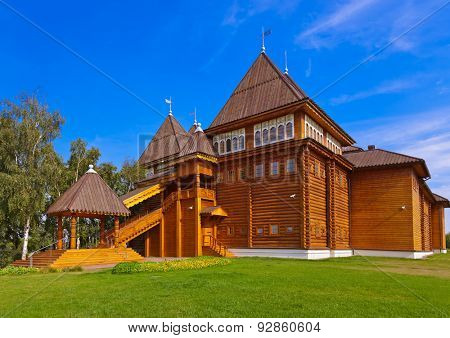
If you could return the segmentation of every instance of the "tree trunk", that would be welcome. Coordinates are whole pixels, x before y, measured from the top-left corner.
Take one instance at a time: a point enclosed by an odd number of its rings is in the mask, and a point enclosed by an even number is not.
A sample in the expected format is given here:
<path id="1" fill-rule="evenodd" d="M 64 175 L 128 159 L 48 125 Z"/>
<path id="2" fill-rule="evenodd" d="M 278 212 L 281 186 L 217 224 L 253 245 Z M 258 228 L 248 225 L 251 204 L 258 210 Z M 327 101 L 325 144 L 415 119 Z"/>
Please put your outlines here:
<path id="1" fill-rule="evenodd" d="M 30 228 L 30 224 L 31 220 L 30 217 L 27 217 L 26 223 L 24 229 L 24 236 L 23 245 L 22 256 L 22 260 L 26 260 L 28 252 L 28 244 Z"/>

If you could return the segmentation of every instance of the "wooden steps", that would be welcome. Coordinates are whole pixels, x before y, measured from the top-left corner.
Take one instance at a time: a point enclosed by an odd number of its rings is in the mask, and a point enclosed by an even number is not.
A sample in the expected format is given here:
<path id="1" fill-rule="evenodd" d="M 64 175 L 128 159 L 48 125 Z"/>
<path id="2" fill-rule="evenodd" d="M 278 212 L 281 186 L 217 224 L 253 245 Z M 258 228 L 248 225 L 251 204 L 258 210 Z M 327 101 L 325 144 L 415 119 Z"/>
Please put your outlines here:
<path id="1" fill-rule="evenodd" d="M 50 265 L 51 267 L 58 268 L 78 266 L 101 265 L 106 264 L 112 264 L 129 261 L 142 261 L 143 257 L 130 248 L 118 247 L 120 248 L 101 248 L 89 249 L 71 250 L 67 250 L 56 260 Z"/>
<path id="2" fill-rule="evenodd" d="M 219 241 L 214 236 L 210 235 L 204 235 L 203 238 L 202 255 L 205 256 L 213 256 L 230 257 L 234 257 L 234 256 L 228 249 L 228 248 Z"/>
<path id="3" fill-rule="evenodd" d="M 66 250 L 46 250 L 48 251 L 38 252 L 32 256 L 32 267 L 45 268 L 50 266 L 62 255 L 63 255 Z M 10 265 L 18 267 L 30 267 L 30 257 L 25 260 L 17 260 Z"/>
<path id="4" fill-rule="evenodd" d="M 202 249 L 202 254 L 203 256 L 207 256 L 222 257 L 221 255 L 210 247 L 208 246 L 203 246 Z"/>
<path id="5" fill-rule="evenodd" d="M 135 217 L 130 219 L 121 225 L 119 232 L 119 246 L 124 246 L 128 242 L 160 223 L 162 212 L 161 208 L 160 208 L 144 214 Z M 108 244 L 110 246 L 112 246 L 114 239 L 114 233 L 112 228 L 106 235 Z"/>

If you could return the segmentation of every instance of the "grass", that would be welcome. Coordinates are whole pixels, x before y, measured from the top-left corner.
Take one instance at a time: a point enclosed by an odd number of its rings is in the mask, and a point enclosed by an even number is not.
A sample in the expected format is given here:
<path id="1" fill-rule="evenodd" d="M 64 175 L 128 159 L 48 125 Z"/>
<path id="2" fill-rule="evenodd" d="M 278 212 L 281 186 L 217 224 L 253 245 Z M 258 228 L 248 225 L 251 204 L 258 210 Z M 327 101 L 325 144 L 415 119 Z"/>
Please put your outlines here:
<path id="1" fill-rule="evenodd" d="M 162 272 L 146 272 L 130 274 L 112 274 L 110 270 L 94 272 L 80 272 L 0 276 L 0 316 L 7 317 L 448 317 L 450 312 L 450 254 L 441 254 L 419 261 L 400 259 L 354 257 L 313 261 L 260 258 L 245 258 L 233 259 L 230 265 L 208 267 L 204 269 Z"/>

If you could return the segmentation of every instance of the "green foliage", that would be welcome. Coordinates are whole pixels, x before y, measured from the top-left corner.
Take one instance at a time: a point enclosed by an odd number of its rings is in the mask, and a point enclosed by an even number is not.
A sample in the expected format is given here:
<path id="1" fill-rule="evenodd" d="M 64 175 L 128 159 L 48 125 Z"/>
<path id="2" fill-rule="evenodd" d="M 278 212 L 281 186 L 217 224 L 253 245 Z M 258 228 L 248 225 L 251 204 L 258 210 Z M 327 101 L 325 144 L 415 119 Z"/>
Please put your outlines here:
<path id="1" fill-rule="evenodd" d="M 446 236 L 446 248 L 450 249 L 450 233 L 447 233 Z"/>
<path id="2" fill-rule="evenodd" d="M 8 266 L 0 270 L 0 276 L 5 275 L 21 275 L 30 273 L 34 273 L 39 272 L 39 269 L 35 268 L 23 267 L 21 267 Z"/>
<path id="3" fill-rule="evenodd" d="M 21 252 L 34 251 L 56 241 L 56 220 L 45 216 L 46 209 L 87 171 L 89 163 L 93 165 L 109 186 L 120 195 L 124 194 L 134 188 L 134 183 L 143 177 L 143 172 L 135 161 L 125 161 L 121 170 L 110 163 L 98 163 L 101 154 L 98 148 L 88 146 L 86 141 L 77 139 L 71 143 L 69 160 L 65 163 L 61 156 L 54 151 L 53 142 L 60 134 L 63 119 L 58 111 L 52 111 L 34 95 L 23 95 L 14 101 L 6 100 L 0 103 L 0 267 L 5 266 L 21 256 Z M 99 227 L 97 220 L 78 219 L 77 229 L 81 247 L 90 247 L 97 246 Z M 106 229 L 112 227 L 112 219 L 106 219 Z M 68 230 L 69 224 L 66 219 L 63 225 Z"/>
<path id="4" fill-rule="evenodd" d="M 226 258 L 212 257 L 199 257 L 195 258 L 178 260 L 173 260 L 155 263 L 151 262 L 137 263 L 139 262 L 126 262 L 120 263 L 113 268 L 112 273 L 117 274 L 144 272 L 163 272 L 183 270 L 188 270 L 201 269 L 212 266 L 223 266 L 231 263 L 231 260 Z"/>

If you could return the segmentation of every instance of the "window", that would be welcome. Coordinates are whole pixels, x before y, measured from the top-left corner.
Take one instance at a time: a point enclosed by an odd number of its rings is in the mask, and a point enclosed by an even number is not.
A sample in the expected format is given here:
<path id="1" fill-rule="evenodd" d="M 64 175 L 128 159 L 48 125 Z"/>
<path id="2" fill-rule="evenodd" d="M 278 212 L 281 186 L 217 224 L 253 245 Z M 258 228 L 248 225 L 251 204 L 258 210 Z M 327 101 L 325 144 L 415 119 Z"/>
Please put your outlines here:
<path id="1" fill-rule="evenodd" d="M 242 226 L 241 228 L 240 226 L 240 234 L 243 235 L 247 235 L 248 229 L 246 226 Z"/>
<path id="2" fill-rule="evenodd" d="M 233 151 L 237 151 L 238 149 L 238 141 L 237 137 L 234 137 L 232 141 L 232 147 Z"/>
<path id="3" fill-rule="evenodd" d="M 292 226 L 288 226 L 287 228 L 286 226 L 286 233 L 292 233 L 293 231 L 293 227 Z"/>
<path id="4" fill-rule="evenodd" d="M 244 150 L 245 148 L 245 137 L 242 135 L 240 135 L 239 138 L 239 150 Z"/>
<path id="5" fill-rule="evenodd" d="M 220 143 L 220 149 L 219 154 L 221 154 L 225 153 L 225 144 L 224 140 L 221 140 Z"/>
<path id="6" fill-rule="evenodd" d="M 234 180 L 234 172 L 233 170 L 229 170 L 228 173 L 228 182 L 233 182 Z"/>
<path id="7" fill-rule="evenodd" d="M 259 178 L 263 176 L 264 174 L 264 169 L 263 164 L 257 164 L 255 167 L 255 177 Z"/>
<path id="8" fill-rule="evenodd" d="M 218 142 L 214 142 L 214 150 L 217 154 L 219 151 L 219 143 Z"/>
<path id="9" fill-rule="evenodd" d="M 263 132 L 263 144 L 268 144 L 269 142 L 269 133 L 268 129 L 264 129 Z"/>
<path id="10" fill-rule="evenodd" d="M 255 132 L 255 147 L 260 146 L 261 146 L 261 133 L 259 130 Z"/>
<path id="11" fill-rule="evenodd" d="M 271 127 L 270 132 L 270 141 L 271 143 L 277 141 L 277 131 L 276 127 Z"/>
<path id="12" fill-rule="evenodd" d="M 231 139 L 227 139 L 226 142 L 226 150 L 227 154 L 229 152 L 231 152 Z"/>
<path id="13" fill-rule="evenodd" d="M 271 235 L 278 235 L 279 233 L 279 229 L 278 225 L 271 225 L 270 227 L 270 231 Z"/>
<path id="14" fill-rule="evenodd" d="M 222 173 L 218 173 L 216 178 L 216 182 L 218 183 L 222 183 L 223 181 L 223 177 Z"/>
<path id="15" fill-rule="evenodd" d="M 245 180 L 246 178 L 246 172 L 245 168 L 241 168 L 239 171 L 239 176 L 241 180 Z"/>
<path id="16" fill-rule="evenodd" d="M 337 154 L 342 154 L 341 147 L 340 143 L 332 136 L 331 135 L 327 133 L 326 137 L 327 141 L 326 143 L 328 148 Z"/>
<path id="17" fill-rule="evenodd" d="M 319 177 L 319 171 L 320 167 L 318 162 L 316 160 L 314 163 L 314 175 L 317 177 Z"/>
<path id="18" fill-rule="evenodd" d="M 294 173 L 295 171 L 295 163 L 294 159 L 288 159 L 286 165 L 286 172 L 289 173 Z"/>
<path id="19" fill-rule="evenodd" d="M 286 138 L 288 139 L 293 138 L 293 124 L 292 122 L 288 122 L 286 125 Z"/>
<path id="20" fill-rule="evenodd" d="M 279 173 L 279 162 L 272 162 L 271 165 L 271 175 L 278 175 Z"/>
<path id="21" fill-rule="evenodd" d="M 281 141 L 285 139 L 284 130 L 285 130 L 284 125 L 279 125 L 278 128 L 278 140 Z"/>
<path id="22" fill-rule="evenodd" d="M 230 226 L 227 226 L 227 236 L 233 236 L 234 234 L 234 227 Z"/>
<path id="23" fill-rule="evenodd" d="M 262 227 L 258 227 L 257 230 L 257 236 L 263 236 L 264 234 L 264 228 Z"/>
<path id="24" fill-rule="evenodd" d="M 323 128 L 307 115 L 305 115 L 305 123 L 306 137 L 312 138 L 317 141 L 317 142 L 322 143 L 323 139 Z"/>

